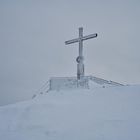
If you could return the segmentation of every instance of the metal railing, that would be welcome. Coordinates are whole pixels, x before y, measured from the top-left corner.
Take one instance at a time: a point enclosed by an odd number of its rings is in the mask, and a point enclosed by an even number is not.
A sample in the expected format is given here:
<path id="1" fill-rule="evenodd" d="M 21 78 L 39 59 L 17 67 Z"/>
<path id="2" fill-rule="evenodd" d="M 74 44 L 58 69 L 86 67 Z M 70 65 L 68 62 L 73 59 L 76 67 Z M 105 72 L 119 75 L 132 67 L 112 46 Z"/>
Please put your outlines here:
<path id="1" fill-rule="evenodd" d="M 49 92 L 50 90 L 50 80 L 48 80 L 38 91 L 37 89 L 36 95 L 35 93 L 32 97 L 32 99 L 41 94 L 44 94 Z"/>
<path id="2" fill-rule="evenodd" d="M 117 86 L 124 86 L 124 85 L 117 82 L 111 81 L 110 79 L 110 81 L 100 78 L 92 76 L 87 76 L 89 80 L 91 80 L 97 83 L 98 84 L 102 84 L 100 85 L 105 84 L 107 84 Z"/>

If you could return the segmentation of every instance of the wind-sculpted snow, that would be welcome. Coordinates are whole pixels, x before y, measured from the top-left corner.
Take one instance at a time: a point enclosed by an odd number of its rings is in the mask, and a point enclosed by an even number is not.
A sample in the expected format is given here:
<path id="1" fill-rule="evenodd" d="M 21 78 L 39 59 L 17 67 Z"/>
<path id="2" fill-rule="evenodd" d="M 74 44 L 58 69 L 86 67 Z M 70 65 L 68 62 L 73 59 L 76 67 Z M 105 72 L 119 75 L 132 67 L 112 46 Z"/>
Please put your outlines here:
<path id="1" fill-rule="evenodd" d="M 59 91 L 51 91 L 46 94 L 41 95 L 37 97 L 32 100 L 18 103 L 11 105 L 0 107 L 0 140 L 140 140 L 140 133 L 139 135 L 140 127 L 140 86 L 118 86 L 116 87 L 105 88 L 85 89 L 80 89 L 68 91 L 67 90 Z"/>

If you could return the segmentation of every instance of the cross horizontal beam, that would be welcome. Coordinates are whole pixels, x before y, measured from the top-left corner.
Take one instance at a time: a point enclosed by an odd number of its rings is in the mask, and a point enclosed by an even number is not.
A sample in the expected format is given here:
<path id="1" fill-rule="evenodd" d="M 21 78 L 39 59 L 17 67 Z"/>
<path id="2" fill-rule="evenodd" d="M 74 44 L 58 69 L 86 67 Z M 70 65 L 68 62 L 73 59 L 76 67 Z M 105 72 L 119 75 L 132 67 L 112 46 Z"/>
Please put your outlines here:
<path id="1" fill-rule="evenodd" d="M 97 33 L 89 35 L 85 36 L 81 37 L 83 38 L 78 38 L 66 41 L 65 42 L 66 45 L 78 42 L 81 40 L 82 41 L 86 40 L 97 37 Z"/>
<path id="2" fill-rule="evenodd" d="M 83 37 L 82 39 L 83 41 L 89 39 L 97 37 L 97 33 L 89 35 Z"/>
<path id="3" fill-rule="evenodd" d="M 74 43 L 79 42 L 79 38 L 75 39 L 74 39 L 67 41 L 65 41 L 65 43 L 66 45 Z"/>

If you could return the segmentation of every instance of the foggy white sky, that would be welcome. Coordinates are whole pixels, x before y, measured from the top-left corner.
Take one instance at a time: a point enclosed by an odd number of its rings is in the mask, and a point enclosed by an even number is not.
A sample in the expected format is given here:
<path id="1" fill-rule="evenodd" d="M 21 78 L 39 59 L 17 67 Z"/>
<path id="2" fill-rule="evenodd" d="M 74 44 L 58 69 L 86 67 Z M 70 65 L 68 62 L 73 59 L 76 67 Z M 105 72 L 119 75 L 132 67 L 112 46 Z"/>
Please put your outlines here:
<path id="1" fill-rule="evenodd" d="M 92 75 L 106 79 L 128 84 L 135 84 L 140 83 L 140 41 L 139 37 L 140 31 L 140 0 L 99 0 L 100 1 L 92 0 L 31 0 L 0 0 L 0 105 L 11 103 L 20 100 L 31 98 L 34 93 L 52 76 L 76 76 L 76 62 L 75 60 L 78 54 L 78 44 L 74 44 L 65 46 L 64 41 L 78 37 L 78 28 L 82 26 L 84 29 L 84 35 L 91 34 L 97 32 L 99 37 L 84 42 L 85 68 L 86 75 Z"/>

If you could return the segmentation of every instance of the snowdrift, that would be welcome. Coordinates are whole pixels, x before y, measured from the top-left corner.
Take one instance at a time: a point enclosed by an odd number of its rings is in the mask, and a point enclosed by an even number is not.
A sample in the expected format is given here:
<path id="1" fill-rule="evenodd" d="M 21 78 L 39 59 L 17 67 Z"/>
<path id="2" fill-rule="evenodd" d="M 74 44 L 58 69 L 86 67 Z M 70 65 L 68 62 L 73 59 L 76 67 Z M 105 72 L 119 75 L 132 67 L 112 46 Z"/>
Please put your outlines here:
<path id="1" fill-rule="evenodd" d="M 121 86 L 104 88 L 86 89 L 55 91 L 51 91 L 46 94 L 41 95 L 29 101 L 26 101 L 6 106 L 0 107 L 0 139 L 3 140 L 140 140 L 140 86 L 139 85 L 135 86 Z"/>

